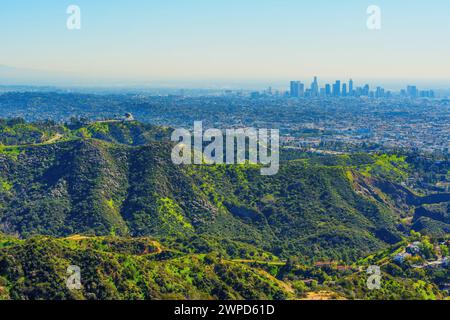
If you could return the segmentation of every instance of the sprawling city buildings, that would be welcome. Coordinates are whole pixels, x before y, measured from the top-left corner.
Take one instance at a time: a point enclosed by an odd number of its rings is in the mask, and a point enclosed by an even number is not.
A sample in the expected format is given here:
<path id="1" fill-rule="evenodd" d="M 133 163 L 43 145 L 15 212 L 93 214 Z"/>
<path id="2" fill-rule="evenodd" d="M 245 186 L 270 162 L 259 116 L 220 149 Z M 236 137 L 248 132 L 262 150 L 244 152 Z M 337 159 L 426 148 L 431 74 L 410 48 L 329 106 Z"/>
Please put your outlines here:
<path id="1" fill-rule="evenodd" d="M 339 80 L 332 84 L 326 84 L 322 87 L 319 86 L 318 79 L 319 78 L 315 77 L 309 88 L 306 88 L 304 84 L 300 81 L 291 81 L 290 86 L 289 96 L 293 98 L 306 97 L 359 97 L 382 98 L 389 98 L 396 96 L 414 98 L 434 98 L 435 94 L 433 90 L 419 90 L 415 85 L 408 85 L 407 88 L 398 92 L 393 92 L 385 89 L 379 86 L 373 89 L 370 88 L 369 84 L 355 87 L 354 81 L 351 79 L 346 84 Z"/>
<path id="2" fill-rule="evenodd" d="M 74 116 L 98 120 L 115 118 L 128 112 L 132 114 L 137 120 L 159 125 L 188 128 L 196 121 L 202 120 L 206 128 L 217 128 L 222 129 L 247 127 L 280 129 L 282 146 L 317 152 L 329 152 L 382 151 L 394 149 L 401 149 L 426 153 L 450 153 L 450 100 L 442 90 L 435 95 L 432 91 L 422 91 L 412 85 L 399 92 L 390 92 L 380 86 L 371 91 L 369 85 L 361 85 L 351 80 L 343 83 L 339 80 L 332 83 L 320 84 L 319 79 L 314 78 L 308 86 L 299 81 L 292 81 L 286 92 L 270 88 L 264 91 L 224 90 L 194 92 L 189 90 L 155 93 L 132 93 L 121 95 L 100 94 L 95 95 L 87 94 L 36 92 L 12 92 L 0 94 L 0 111 L 10 117 L 19 117 L 31 121 L 43 121 L 50 119 L 57 121 L 69 121 Z"/>

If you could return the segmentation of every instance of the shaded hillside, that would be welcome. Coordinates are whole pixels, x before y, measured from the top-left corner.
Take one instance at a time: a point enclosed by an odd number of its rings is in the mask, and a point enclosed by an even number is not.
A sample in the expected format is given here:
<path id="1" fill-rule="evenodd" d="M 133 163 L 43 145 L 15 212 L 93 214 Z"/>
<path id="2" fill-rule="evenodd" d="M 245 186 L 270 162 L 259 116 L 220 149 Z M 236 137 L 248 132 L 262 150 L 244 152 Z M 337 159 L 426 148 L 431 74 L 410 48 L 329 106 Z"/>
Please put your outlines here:
<path id="1" fill-rule="evenodd" d="M 178 241 L 165 245 L 151 238 L 89 237 L 77 235 L 67 238 L 36 237 L 26 240 L 0 235 L 0 300 L 9 299 L 21 300 L 40 299 L 226 299 L 234 300 L 239 299 L 313 299 L 321 297 L 327 299 L 443 299 L 449 296 L 448 285 L 449 269 L 444 267 L 444 260 L 436 260 L 445 249 L 448 253 L 450 246 L 448 241 L 437 250 L 427 238 L 416 234 L 412 237 L 351 264 L 341 264 L 331 261 L 318 262 L 313 264 L 302 264 L 292 259 L 281 261 L 266 253 L 243 246 L 233 255 L 221 251 L 212 238 L 194 239 L 185 242 Z M 368 276 L 366 269 L 372 265 L 380 266 L 382 279 L 380 290 L 369 290 L 367 286 Z M 67 271 L 69 266 L 77 266 L 80 271 L 81 289 L 68 289 L 66 282 L 69 275 Z M 396 260 L 397 255 L 404 253 L 407 247 L 412 241 L 419 244 L 419 253 L 402 262 Z M 205 240 L 216 247 L 210 252 L 200 243 Z M 228 252 L 235 244 L 228 243 Z M 191 253 L 192 245 L 197 248 Z"/>
<path id="2" fill-rule="evenodd" d="M 350 259 L 401 239 L 396 228 L 397 218 L 383 203 L 360 195 L 356 192 L 343 167 L 309 165 L 296 161 L 285 163 L 276 177 L 263 177 L 256 166 L 209 166 L 177 167 L 170 162 L 170 145 L 163 142 L 153 142 L 141 147 L 131 147 L 90 139 L 80 139 L 36 146 L 5 148 L 0 156 L 1 201 L 0 218 L 2 231 L 27 237 L 38 234 L 57 236 L 65 236 L 75 233 L 106 235 L 111 233 L 138 236 L 163 236 L 184 237 L 196 233 L 215 234 L 221 237 L 249 243 L 272 252 L 286 255 L 327 256 Z"/>
<path id="3" fill-rule="evenodd" d="M 425 205 L 418 207 L 415 211 L 413 222 L 413 229 L 424 234 L 428 234 L 434 236 L 442 237 L 442 236 L 450 234 L 450 201 L 445 203 L 435 204 L 429 205 Z"/>
<path id="4" fill-rule="evenodd" d="M 378 155 L 358 154 L 350 156 L 312 157 L 282 162 L 280 172 L 274 176 L 261 176 L 259 168 L 253 165 L 221 166 L 174 166 L 171 161 L 171 144 L 167 141 L 168 129 L 133 122 L 115 121 L 84 123 L 78 120 L 70 124 L 57 126 L 58 138 L 40 143 L 27 143 L 21 146 L 4 146 L 0 148 L 0 231 L 25 237 L 36 235 L 67 236 L 72 234 L 149 236 L 184 239 L 197 235 L 207 235 L 251 245 L 282 257 L 299 256 L 303 259 L 341 259 L 349 261 L 397 242 L 411 230 L 415 206 L 447 199 L 445 194 L 420 196 L 400 184 L 413 170 L 403 157 L 392 155 Z M 414 228 L 426 231 L 429 227 L 441 233 L 447 233 L 447 227 L 428 214 L 432 222 L 415 223 Z M 6 122 L 5 128 L 18 126 L 44 129 L 44 124 L 25 124 L 16 119 L 16 124 Z"/>
<path id="5" fill-rule="evenodd" d="M 83 122 L 79 120 L 63 125 L 46 122 L 30 124 L 17 119 L 0 122 L 0 210 L 0 299 L 294 299 L 308 297 L 363 299 L 440 299 L 448 296 L 448 272 L 444 267 L 449 248 L 449 194 L 424 188 L 425 182 L 446 181 L 448 162 L 439 162 L 426 179 L 420 159 L 390 154 L 363 154 L 328 156 L 282 151 L 280 171 L 276 176 L 262 176 L 257 165 L 227 165 L 175 166 L 171 160 L 171 144 L 167 141 L 170 129 L 124 121 Z M 380 265 L 385 281 L 380 291 L 367 290 L 365 269 L 372 264 Z M 83 290 L 70 291 L 65 283 L 69 265 L 81 267 Z M 406 255 L 407 245 L 419 241 L 420 254 Z M 398 254 L 407 256 L 405 262 L 398 262 Z M 411 182 L 420 181 L 420 188 L 415 189 Z M 412 229 L 430 237 L 423 237 Z"/>
<path id="6" fill-rule="evenodd" d="M 167 260 L 159 260 L 164 252 L 157 251 L 159 243 L 146 239 L 129 239 L 105 238 L 85 239 L 81 237 L 72 239 L 53 239 L 41 237 L 30 239 L 25 242 L 0 238 L 0 299 L 28 300 L 32 299 L 98 299 L 102 300 L 141 299 L 246 299 L 254 300 L 285 299 L 293 296 L 293 292 L 288 286 L 262 270 L 253 269 L 248 266 L 218 259 L 213 255 L 187 255 Z M 72 265 L 80 267 L 82 290 L 69 290 L 66 285 L 67 268 Z"/>
<path id="7" fill-rule="evenodd" d="M 259 230 L 265 239 L 273 239 L 273 251 L 280 253 L 286 252 L 309 256 L 313 255 L 318 259 L 327 257 L 351 259 L 358 255 L 380 248 L 386 243 L 392 243 L 401 239 L 395 227 L 397 219 L 383 205 L 357 194 L 343 167 L 312 166 L 294 161 L 282 165 L 278 175 L 271 177 L 262 177 L 255 167 L 206 167 L 196 168 L 192 174 L 197 179 L 197 184 L 217 206 L 229 211 L 234 217 Z"/>

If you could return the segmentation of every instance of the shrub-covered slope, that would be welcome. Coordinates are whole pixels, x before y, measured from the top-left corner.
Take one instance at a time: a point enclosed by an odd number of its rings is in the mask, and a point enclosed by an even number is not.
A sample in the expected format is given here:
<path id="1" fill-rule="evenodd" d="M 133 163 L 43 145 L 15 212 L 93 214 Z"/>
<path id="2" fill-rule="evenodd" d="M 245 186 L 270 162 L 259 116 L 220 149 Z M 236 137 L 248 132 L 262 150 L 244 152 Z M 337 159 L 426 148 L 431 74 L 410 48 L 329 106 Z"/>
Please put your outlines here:
<path id="1" fill-rule="evenodd" d="M 23 241 L 0 239 L 0 299 L 18 299 L 22 300 L 37 299 L 99 299 L 104 300 L 115 299 L 263 299 L 286 299 L 293 296 L 293 290 L 287 285 L 262 270 L 252 268 L 246 265 L 220 259 L 213 255 L 186 255 L 166 260 L 161 260 L 164 253 L 157 242 L 144 239 L 95 238 L 87 239 L 82 237 L 65 239 L 54 239 L 46 237 L 38 237 Z M 78 266 L 80 271 L 81 290 L 69 290 L 66 284 L 69 275 L 67 271 L 69 266 Z"/>
<path id="2" fill-rule="evenodd" d="M 408 165 L 403 158 L 395 156 L 357 155 L 282 161 L 279 174 L 272 176 L 261 176 L 259 168 L 253 165 L 221 166 L 175 166 L 171 161 L 171 144 L 165 140 L 168 130 L 134 122 L 112 122 L 74 123 L 60 128 L 58 139 L 49 142 L 0 147 L 0 231 L 25 237 L 34 235 L 67 236 L 72 234 L 149 236 L 175 238 L 189 238 L 197 233 L 249 244 L 283 257 L 300 256 L 306 258 L 352 260 L 401 240 L 402 233 L 408 235 L 415 206 L 425 205 L 425 200 L 434 196 L 420 197 L 398 183 L 408 175 Z M 446 233 L 444 222 L 435 222 L 436 215 L 420 215 L 416 215 L 414 229 L 431 229 Z M 441 202 L 449 195 L 439 195 Z M 33 125 L 43 129 L 43 124 Z"/>
<path id="3" fill-rule="evenodd" d="M 352 258 L 400 239 L 395 227 L 397 219 L 386 206 L 356 192 L 344 167 L 310 165 L 294 161 L 283 164 L 278 176 L 262 177 L 255 166 L 177 167 L 170 160 L 170 145 L 163 142 L 154 142 L 136 148 L 92 139 L 78 139 L 45 145 L 6 148 L 0 155 L 0 177 L 2 184 L 0 192 L 0 222 L 2 231 L 27 237 L 35 234 L 58 236 L 65 236 L 76 233 L 103 235 L 114 233 L 119 235 L 184 237 L 197 233 L 215 234 L 222 237 L 250 243 L 278 254 L 327 256 L 335 258 Z"/>

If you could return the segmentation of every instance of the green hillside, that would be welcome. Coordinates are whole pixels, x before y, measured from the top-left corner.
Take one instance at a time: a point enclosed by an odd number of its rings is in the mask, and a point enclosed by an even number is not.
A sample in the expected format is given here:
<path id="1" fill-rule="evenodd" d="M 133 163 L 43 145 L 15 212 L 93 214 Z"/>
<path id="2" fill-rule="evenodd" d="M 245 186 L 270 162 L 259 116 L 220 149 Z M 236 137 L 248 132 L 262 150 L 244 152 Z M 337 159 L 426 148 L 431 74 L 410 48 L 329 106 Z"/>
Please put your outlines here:
<path id="1" fill-rule="evenodd" d="M 43 237 L 37 237 L 24 242 L 16 240 L 8 242 L 1 240 L 0 245 L 0 299 L 115 299 L 269 299 L 285 299 L 293 295 L 289 287 L 266 272 L 228 261 L 222 260 L 213 255 L 195 254 L 164 260 L 164 251 L 159 252 L 159 243 L 145 239 L 131 239 L 103 238 L 85 239 L 81 237 L 70 239 L 54 239 Z M 66 285 L 67 269 L 71 265 L 80 266 L 83 283 L 83 290 L 69 290 Z"/>
<path id="2" fill-rule="evenodd" d="M 150 238 L 90 237 L 76 236 L 58 239 L 40 236 L 24 240 L 0 235 L 0 299 L 30 300 L 37 299 L 100 299 L 105 300 L 116 299 L 220 299 L 224 300 L 247 299 L 254 300 L 265 299 L 314 299 L 319 297 L 329 299 L 443 299 L 449 297 L 449 291 L 439 289 L 449 278 L 448 269 L 424 268 L 434 257 L 424 258 L 425 250 L 429 244 L 427 238 L 421 239 L 422 253 L 401 264 L 394 262 L 394 257 L 405 249 L 409 242 L 405 241 L 369 256 L 352 264 L 342 265 L 335 262 L 324 262 L 311 265 L 300 264 L 292 259 L 284 262 L 267 253 L 253 250 L 248 251 L 249 247 L 228 243 L 227 248 L 232 253 L 247 254 L 246 259 L 236 259 L 226 252 L 210 251 L 204 246 L 198 246 L 203 240 L 210 244 L 215 243 L 213 239 L 194 239 L 190 242 L 177 242 L 173 247 L 164 245 Z M 366 284 L 368 280 L 367 268 L 374 264 L 380 266 L 382 280 L 380 290 L 369 290 Z M 66 284 L 69 266 L 80 267 L 81 289 L 69 289 Z M 196 241 L 195 250 L 190 244 Z M 437 253 L 431 249 L 431 255 Z M 450 247 L 449 241 L 446 248 Z"/>
<path id="3" fill-rule="evenodd" d="M 248 243 L 278 254 L 314 255 L 319 258 L 327 257 L 351 259 L 400 240 L 399 233 L 395 228 L 396 218 L 384 204 L 358 194 L 354 189 L 343 167 L 311 165 L 295 161 L 282 165 L 280 174 L 272 178 L 260 176 L 258 168 L 252 166 L 210 167 L 201 166 L 180 168 L 170 162 L 170 145 L 163 142 L 153 142 L 141 147 L 131 147 L 88 138 L 34 146 L 16 147 L 14 153 L 4 150 L 0 163 L 2 184 L 0 219 L 3 232 L 29 237 L 35 235 L 67 236 L 76 233 L 99 235 L 111 234 L 139 236 L 170 236 L 177 237 L 200 233 L 212 234 Z"/>
<path id="4" fill-rule="evenodd" d="M 423 188 L 415 190 L 405 184 L 422 173 L 416 158 L 391 154 L 361 154 L 334 156 L 295 155 L 283 150 L 280 171 L 276 176 L 262 176 L 256 165 L 175 166 L 171 161 L 171 145 L 168 141 L 169 129 L 132 122 L 116 121 L 85 123 L 79 120 L 65 125 L 45 123 L 29 123 L 2 121 L 0 155 L 0 233 L 12 235 L 16 238 L 2 237 L 0 244 L 0 297 L 17 299 L 40 298 L 134 298 L 155 299 L 178 298 L 275 299 L 298 298 L 306 292 L 299 279 L 312 278 L 327 291 L 331 280 L 283 269 L 292 259 L 307 267 L 321 261 L 333 261 L 349 266 L 376 252 L 382 252 L 402 242 L 413 229 L 429 236 L 437 243 L 448 236 L 449 193 L 424 193 Z M 89 290 L 75 293 L 60 289 L 68 263 L 84 267 L 95 284 Z M 365 290 L 348 292 L 343 284 L 332 290 L 339 296 L 362 298 L 370 297 Z M 436 298 L 443 298 L 434 285 L 430 290 Z M 75 234 L 81 234 L 81 240 L 65 239 Z M 26 275 L 31 272 L 40 274 L 32 280 Z M 266 267 L 254 266 L 257 261 L 267 263 Z M 307 291 L 313 291 L 316 286 L 309 286 Z M 164 275 L 158 281 L 156 274 Z"/>

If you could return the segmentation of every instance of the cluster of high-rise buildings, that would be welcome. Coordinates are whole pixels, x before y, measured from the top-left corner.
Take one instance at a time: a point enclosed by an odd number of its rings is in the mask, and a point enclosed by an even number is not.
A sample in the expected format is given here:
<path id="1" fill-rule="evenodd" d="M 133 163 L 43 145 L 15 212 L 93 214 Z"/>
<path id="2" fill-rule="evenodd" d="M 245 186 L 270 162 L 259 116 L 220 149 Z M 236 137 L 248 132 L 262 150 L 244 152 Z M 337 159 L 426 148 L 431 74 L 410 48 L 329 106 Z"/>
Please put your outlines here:
<path id="1" fill-rule="evenodd" d="M 404 97 L 419 98 L 434 98 L 435 96 L 435 94 L 433 90 L 417 90 L 419 89 L 415 86 L 407 86 L 406 91 L 405 89 L 401 90 L 400 95 Z"/>
<path id="2" fill-rule="evenodd" d="M 313 81 L 309 87 L 306 87 L 305 84 L 300 81 L 291 81 L 290 86 L 290 97 L 298 98 L 299 97 L 359 97 L 382 98 L 389 98 L 395 95 L 398 96 L 414 98 L 434 98 L 434 91 L 431 90 L 419 91 L 416 86 L 409 86 L 404 90 L 399 93 L 394 93 L 381 87 L 376 87 L 373 91 L 367 83 L 363 86 L 355 86 L 354 82 L 351 78 L 347 83 L 342 83 L 340 79 L 331 84 L 326 84 L 322 87 L 320 87 L 316 76 Z"/>

